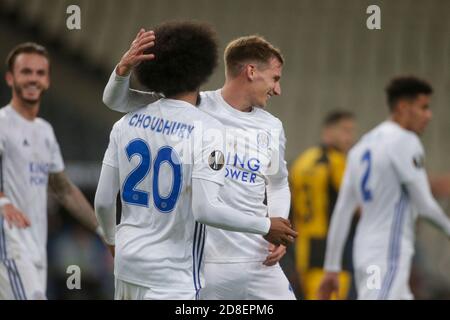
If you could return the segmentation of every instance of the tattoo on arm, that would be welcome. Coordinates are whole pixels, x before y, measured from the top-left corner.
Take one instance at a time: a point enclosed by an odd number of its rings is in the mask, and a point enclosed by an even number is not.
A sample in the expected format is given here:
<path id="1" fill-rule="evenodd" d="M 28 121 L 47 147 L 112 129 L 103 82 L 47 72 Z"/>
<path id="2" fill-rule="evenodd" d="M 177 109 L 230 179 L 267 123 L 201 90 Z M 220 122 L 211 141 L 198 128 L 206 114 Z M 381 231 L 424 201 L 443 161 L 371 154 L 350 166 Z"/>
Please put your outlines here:
<path id="1" fill-rule="evenodd" d="M 70 192 L 73 185 L 64 172 L 60 172 L 58 173 L 54 173 L 49 175 L 49 186 L 52 191 L 58 198 L 62 198 Z"/>
<path id="2" fill-rule="evenodd" d="M 58 201 L 76 218 L 87 227 L 92 230 L 95 230 L 98 225 L 92 205 L 88 201 L 82 193 L 70 180 L 64 172 L 49 174 L 49 187 L 56 196 Z"/>

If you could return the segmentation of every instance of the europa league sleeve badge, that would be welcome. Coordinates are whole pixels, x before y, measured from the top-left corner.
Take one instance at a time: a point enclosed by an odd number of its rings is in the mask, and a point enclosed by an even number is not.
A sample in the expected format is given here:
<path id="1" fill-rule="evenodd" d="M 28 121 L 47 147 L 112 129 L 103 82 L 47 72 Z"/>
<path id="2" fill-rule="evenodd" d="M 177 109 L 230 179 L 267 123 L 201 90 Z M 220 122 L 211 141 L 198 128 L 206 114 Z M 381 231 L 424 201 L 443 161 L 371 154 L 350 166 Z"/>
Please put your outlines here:
<path id="1" fill-rule="evenodd" d="M 420 169 L 424 168 L 424 162 L 425 164 L 424 156 L 420 154 L 413 156 L 413 162 L 414 166 L 418 169 Z"/>
<path id="2" fill-rule="evenodd" d="M 225 161 L 224 156 L 224 155 L 221 151 L 217 150 L 214 150 L 210 155 L 208 161 L 209 165 L 212 170 L 217 171 L 221 170 L 224 166 Z"/>

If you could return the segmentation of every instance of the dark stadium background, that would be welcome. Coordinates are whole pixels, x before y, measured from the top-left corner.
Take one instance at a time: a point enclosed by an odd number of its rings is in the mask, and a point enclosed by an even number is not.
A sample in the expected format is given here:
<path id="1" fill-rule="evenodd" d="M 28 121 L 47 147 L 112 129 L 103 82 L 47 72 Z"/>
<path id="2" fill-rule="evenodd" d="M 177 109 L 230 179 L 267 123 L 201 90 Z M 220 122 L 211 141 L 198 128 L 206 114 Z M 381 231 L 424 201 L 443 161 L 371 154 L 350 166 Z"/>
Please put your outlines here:
<path id="1" fill-rule="evenodd" d="M 289 163 L 301 152 L 318 141 L 320 121 L 326 112 L 337 107 L 349 109 L 356 113 L 360 134 L 387 117 L 383 89 L 387 80 L 395 74 L 412 73 L 427 78 L 435 88 L 432 107 L 434 119 L 423 139 L 427 154 L 427 168 L 432 174 L 449 171 L 450 139 L 450 0 L 398 0 L 394 1 L 358 0 L 280 0 L 276 1 L 146 0 L 0 0 L 0 57 L 5 58 L 12 46 L 25 41 L 36 41 L 48 47 L 52 58 L 52 88 L 44 98 L 40 115 L 53 125 L 60 144 L 69 175 L 92 202 L 102 159 L 112 125 L 121 115 L 108 110 L 101 102 L 103 89 L 113 68 L 140 27 L 150 27 L 163 21 L 175 19 L 196 19 L 210 22 L 219 32 L 221 48 L 230 40 L 238 36 L 256 33 L 264 36 L 282 50 L 287 61 L 283 70 L 282 96 L 271 100 L 269 110 L 283 121 L 287 136 L 287 159 Z M 48 295 L 50 299 L 109 299 L 113 297 L 112 259 L 99 239 L 77 224 L 50 199 L 49 206 L 49 278 Z M 450 255 L 449 244 L 444 236 L 428 225 L 420 223 L 418 227 L 417 248 L 412 280 L 413 289 L 417 298 L 428 299 L 450 298 Z M 66 290 L 66 268 L 71 264 L 80 266 L 82 273 L 82 290 Z M 366 25 L 366 8 L 373 3 L 381 7 L 382 30 L 367 30 Z M 73 3 L 81 7 L 81 30 L 67 30 L 66 25 L 66 8 Z M 292 247 L 281 263 L 297 294 L 301 298 L 293 262 Z M 222 62 L 205 89 L 219 88 L 224 79 Z M 3 81 L 0 86 L 0 105 L 6 105 L 11 97 L 9 89 Z M 0 68 L 3 74 L 6 68 L 3 63 Z M 448 212 L 448 202 L 443 205 Z"/>

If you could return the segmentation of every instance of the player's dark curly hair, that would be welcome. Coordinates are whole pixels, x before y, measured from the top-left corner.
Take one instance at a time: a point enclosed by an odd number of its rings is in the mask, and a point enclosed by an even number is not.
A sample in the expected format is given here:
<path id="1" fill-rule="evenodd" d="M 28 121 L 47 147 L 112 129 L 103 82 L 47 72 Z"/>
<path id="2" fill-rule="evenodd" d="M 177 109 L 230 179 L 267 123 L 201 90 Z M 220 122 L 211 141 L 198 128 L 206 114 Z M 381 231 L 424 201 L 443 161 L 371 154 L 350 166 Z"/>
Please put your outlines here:
<path id="1" fill-rule="evenodd" d="M 433 92 L 431 85 L 426 81 L 413 76 L 401 76 L 392 79 L 386 88 L 387 100 L 388 105 L 390 110 L 393 111 L 397 104 L 400 99 L 414 99 L 420 94 L 431 95 Z"/>
<path id="2" fill-rule="evenodd" d="M 215 31 L 207 24 L 198 22 L 186 21 L 171 21 L 157 26 L 154 30 L 156 39 L 155 46 L 146 50 L 146 54 L 154 53 L 155 59 L 141 63 L 136 69 L 136 74 L 139 81 L 148 89 L 154 92 L 162 93 L 167 97 L 172 97 L 182 93 L 195 91 L 199 89 L 201 85 L 205 83 L 214 70 L 217 65 L 218 55 L 217 37 Z"/>

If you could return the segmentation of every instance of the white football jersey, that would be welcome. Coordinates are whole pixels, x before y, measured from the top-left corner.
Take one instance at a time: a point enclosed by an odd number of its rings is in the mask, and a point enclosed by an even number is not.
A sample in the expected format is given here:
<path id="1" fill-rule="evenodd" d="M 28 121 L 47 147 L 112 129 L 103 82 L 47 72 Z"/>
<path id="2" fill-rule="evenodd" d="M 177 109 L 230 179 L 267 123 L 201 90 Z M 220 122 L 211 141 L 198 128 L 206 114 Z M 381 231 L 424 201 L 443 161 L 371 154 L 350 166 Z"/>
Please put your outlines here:
<path id="1" fill-rule="evenodd" d="M 200 275 L 205 239 L 205 226 L 195 222 L 192 210 L 192 178 L 200 178 L 224 185 L 223 149 L 223 127 L 219 122 L 190 104 L 181 100 L 162 99 L 154 103 L 126 115 L 114 125 L 103 163 L 119 169 L 122 216 L 116 232 L 115 274 L 118 279 L 146 287 L 180 290 L 198 290 L 202 284 Z"/>
<path id="2" fill-rule="evenodd" d="M 392 121 L 385 121 L 365 135 L 361 139 L 352 149 L 349 154 L 345 175 L 339 197 L 350 197 L 350 201 L 360 206 L 361 214 L 354 242 L 354 258 L 356 266 L 364 266 L 375 263 L 380 267 L 394 273 L 397 267 L 408 265 L 414 252 L 415 222 L 418 215 L 407 192 L 405 185 L 426 174 L 424 167 L 424 149 L 418 137 L 415 133 L 404 129 Z M 340 258 L 334 255 L 338 254 L 327 250 L 326 269 L 331 270 L 338 268 Z"/>
<path id="3" fill-rule="evenodd" d="M 284 156 L 286 141 L 281 121 L 269 113 L 257 107 L 253 108 L 251 112 L 242 112 L 235 109 L 224 100 L 220 89 L 215 91 L 202 92 L 199 108 L 224 124 L 226 133 L 225 176 L 225 186 L 220 189 L 219 197 L 225 204 L 238 210 L 243 214 L 266 218 L 268 214 L 267 206 L 264 202 L 267 182 L 270 178 L 287 180 L 288 172 Z M 215 228 L 207 227 L 208 234 L 206 244 L 205 262 L 239 262 L 264 261 L 268 254 L 269 243 L 261 235 L 228 231 Z"/>
<path id="4" fill-rule="evenodd" d="M 4 192 L 14 205 L 28 217 L 31 223 L 30 227 L 25 229 L 9 228 L 5 220 L 0 226 L 0 259 L 13 259 L 20 255 L 26 256 L 39 267 L 46 267 L 47 221 L 47 189 L 49 173 L 56 173 L 64 170 L 64 164 L 54 132 L 50 124 L 41 118 L 30 121 L 23 117 L 9 105 L 0 110 L 0 153 L 2 157 L 2 169 L 4 188 Z"/>

